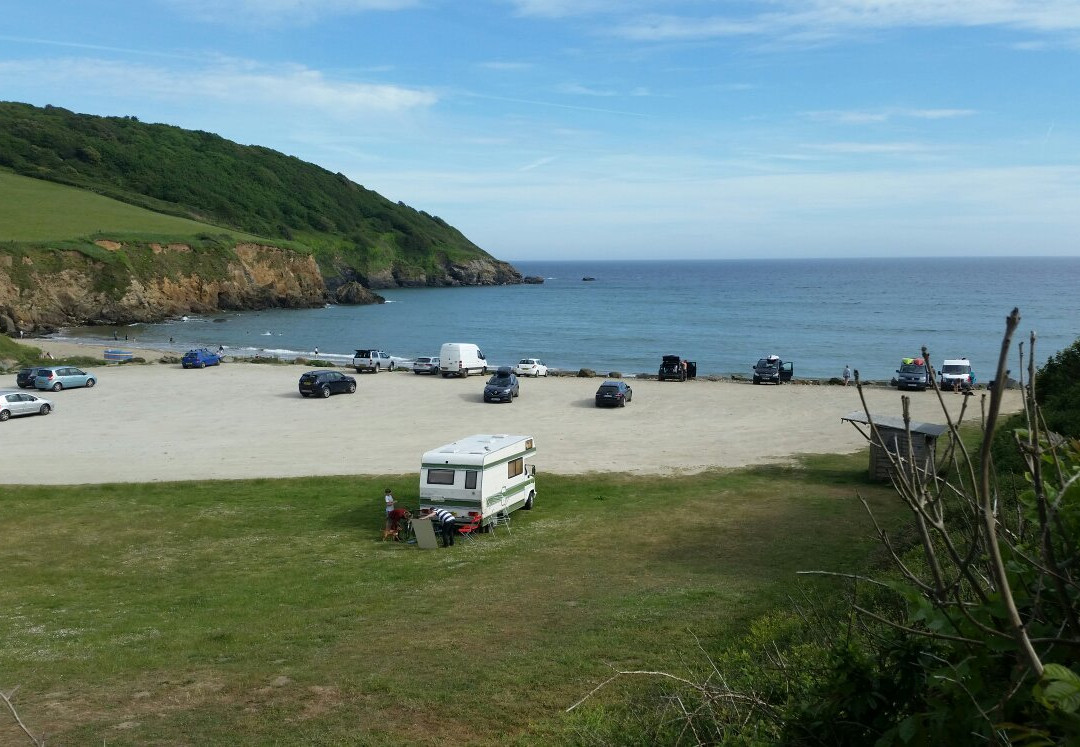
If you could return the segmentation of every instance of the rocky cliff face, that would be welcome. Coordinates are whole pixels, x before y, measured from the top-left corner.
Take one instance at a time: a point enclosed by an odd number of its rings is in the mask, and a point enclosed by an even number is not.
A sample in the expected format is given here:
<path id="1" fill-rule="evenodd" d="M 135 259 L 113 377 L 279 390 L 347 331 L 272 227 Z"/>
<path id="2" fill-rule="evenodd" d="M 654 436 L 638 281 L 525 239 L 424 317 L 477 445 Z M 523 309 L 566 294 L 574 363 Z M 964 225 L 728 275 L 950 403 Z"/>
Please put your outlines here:
<path id="1" fill-rule="evenodd" d="M 326 279 L 332 289 L 339 283 L 356 282 L 369 289 L 380 289 L 406 287 L 443 287 L 521 284 L 524 277 L 510 264 L 495 259 L 477 258 L 462 262 L 445 262 L 437 271 L 429 273 L 414 267 L 389 267 L 378 271 L 362 274 L 348 268 L 338 268 L 339 276 Z"/>
<path id="2" fill-rule="evenodd" d="M 171 317 L 224 310 L 313 307 L 328 302 L 348 304 L 382 303 L 384 299 L 371 288 L 521 284 L 522 276 L 508 263 L 482 258 L 460 263 L 447 262 L 437 273 L 392 268 L 363 277 L 350 270 L 326 279 L 312 255 L 261 244 L 197 247 L 186 244 L 128 244 L 101 239 L 86 251 L 46 249 L 0 252 L 0 333 L 45 332 L 63 326 L 161 321 Z"/>
<path id="3" fill-rule="evenodd" d="M 116 324 L 160 321 L 169 317 L 227 309 L 256 309 L 276 307 L 312 307 L 326 302 L 326 287 L 315 260 L 308 255 L 270 246 L 241 244 L 225 251 L 196 250 L 185 244 L 128 246 L 100 240 L 98 246 L 115 255 L 115 261 L 99 261 L 83 252 L 47 250 L 0 255 L 0 327 L 9 327 L 0 331 L 44 331 L 61 326 L 93 323 Z"/>

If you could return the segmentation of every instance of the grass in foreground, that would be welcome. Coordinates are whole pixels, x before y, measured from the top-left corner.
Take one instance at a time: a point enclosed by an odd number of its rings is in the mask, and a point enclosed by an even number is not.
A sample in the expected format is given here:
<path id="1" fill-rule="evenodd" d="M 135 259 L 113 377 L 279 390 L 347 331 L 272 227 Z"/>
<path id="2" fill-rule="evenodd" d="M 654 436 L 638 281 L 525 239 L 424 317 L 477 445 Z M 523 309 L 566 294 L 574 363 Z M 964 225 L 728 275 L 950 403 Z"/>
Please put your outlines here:
<path id="1" fill-rule="evenodd" d="M 416 500 L 415 477 L 306 479 L 164 484 L 8 488 L 0 498 L 0 565 L 6 578 L 0 592 L 0 690 L 21 686 L 16 701 L 24 721 L 56 743 L 323 742 L 544 742 L 573 740 L 562 711 L 618 668 L 685 671 L 687 662 L 732 642 L 754 618 L 782 604 L 795 590 L 797 569 L 850 569 L 864 562 L 874 542 L 854 492 L 857 487 L 883 515 L 898 516 L 889 488 L 864 484 L 865 456 L 811 458 L 793 467 L 769 467 L 675 478 L 564 477 L 541 474 L 537 510 L 515 514 L 511 533 L 488 534 L 449 550 L 427 551 L 380 541 L 382 488 L 390 485 L 406 504 Z M 0 718 L 0 741 L 17 740 L 16 727 L 4 716 Z"/>

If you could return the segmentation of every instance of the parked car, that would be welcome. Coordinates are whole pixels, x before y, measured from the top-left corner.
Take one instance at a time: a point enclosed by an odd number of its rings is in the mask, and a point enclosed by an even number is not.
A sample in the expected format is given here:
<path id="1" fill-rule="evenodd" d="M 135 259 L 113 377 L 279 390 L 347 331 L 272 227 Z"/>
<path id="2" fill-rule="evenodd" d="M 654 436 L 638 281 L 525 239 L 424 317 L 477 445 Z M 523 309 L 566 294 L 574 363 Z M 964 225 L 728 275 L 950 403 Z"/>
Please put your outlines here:
<path id="1" fill-rule="evenodd" d="M 919 391 L 924 391 L 930 386 L 933 379 L 933 370 L 922 357 L 917 358 L 902 358 L 900 368 L 896 370 L 897 376 L 894 380 L 898 389 L 913 389 Z"/>
<path id="2" fill-rule="evenodd" d="M 660 381 L 670 380 L 679 381 L 685 381 L 687 378 L 687 368 L 685 362 L 677 355 L 664 355 L 658 373 L 658 377 Z"/>
<path id="3" fill-rule="evenodd" d="M 633 393 L 631 387 L 623 381 L 619 380 L 607 380 L 602 383 L 598 389 L 595 396 L 595 403 L 597 407 L 609 406 L 616 407 L 623 407 L 632 400 Z"/>
<path id="4" fill-rule="evenodd" d="M 534 358 L 523 358 L 514 368 L 514 373 L 519 376 L 529 376 L 536 377 L 548 375 L 548 367 L 541 360 Z"/>
<path id="5" fill-rule="evenodd" d="M 19 388 L 34 388 L 34 380 L 36 369 L 34 368 L 22 368 L 17 372 L 16 379 L 16 383 Z"/>
<path id="6" fill-rule="evenodd" d="M 431 374 L 438 374 L 440 370 L 440 359 L 437 357 L 417 357 L 414 361 L 412 368 L 413 374 L 420 374 L 424 373 Z"/>
<path id="7" fill-rule="evenodd" d="M 207 366 L 215 366 L 221 364 L 221 356 L 205 348 L 189 350 L 182 358 L 181 363 L 183 368 L 203 368 Z"/>
<path id="8" fill-rule="evenodd" d="M 34 386 L 40 390 L 50 390 L 57 392 L 66 388 L 85 387 L 90 388 L 96 384 L 96 377 L 78 368 L 69 366 L 59 366 L 55 367 L 37 367 L 34 379 Z"/>
<path id="9" fill-rule="evenodd" d="M 791 381 L 793 374 L 793 362 L 783 362 L 778 356 L 773 355 L 760 359 L 752 367 L 754 372 L 753 377 L 753 384 L 768 382 L 779 384 Z"/>
<path id="10" fill-rule="evenodd" d="M 299 392 L 303 397 L 318 396 L 325 398 L 337 393 L 354 393 L 356 389 L 356 380 L 337 371 L 329 370 L 320 370 L 305 372 L 299 379 Z"/>
<path id="11" fill-rule="evenodd" d="M 384 351 L 369 349 L 357 349 L 351 363 L 352 367 L 359 373 L 366 371 L 377 373 L 381 370 L 385 369 L 391 371 L 395 370 L 396 366 L 392 357 Z"/>
<path id="12" fill-rule="evenodd" d="M 32 394 L 20 392 L 5 392 L 0 394 L 0 422 L 7 420 L 11 417 L 34 414 L 47 415 L 53 410 L 51 401 Z"/>
<path id="13" fill-rule="evenodd" d="M 519 380 L 510 367 L 505 366 L 497 369 L 496 373 L 488 380 L 484 390 L 484 402 L 497 402 L 504 401 L 512 403 L 514 398 L 519 396 L 520 392 Z"/>

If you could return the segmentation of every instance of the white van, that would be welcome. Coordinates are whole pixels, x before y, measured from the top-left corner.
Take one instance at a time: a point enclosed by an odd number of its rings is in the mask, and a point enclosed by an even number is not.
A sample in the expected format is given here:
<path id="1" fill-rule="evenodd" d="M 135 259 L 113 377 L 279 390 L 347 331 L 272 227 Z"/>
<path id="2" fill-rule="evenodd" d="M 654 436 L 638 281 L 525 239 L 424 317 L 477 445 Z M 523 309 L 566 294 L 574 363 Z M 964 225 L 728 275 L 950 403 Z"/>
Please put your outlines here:
<path id="1" fill-rule="evenodd" d="M 445 343 L 441 346 L 439 358 L 441 376 L 446 378 L 452 375 L 465 377 L 472 373 L 486 374 L 488 370 L 486 360 L 484 355 L 477 345 L 469 343 Z"/>
<path id="2" fill-rule="evenodd" d="M 532 436 L 504 435 L 474 435 L 432 450 L 423 454 L 420 475 L 419 505 L 421 510 L 442 507 L 464 521 L 479 515 L 482 527 L 492 524 L 499 513 L 507 514 L 519 508 L 531 510 L 536 495 L 535 466 L 526 463 L 537 453 Z"/>
<path id="3" fill-rule="evenodd" d="M 957 390 L 968 391 L 974 388 L 975 378 L 969 361 L 965 358 L 959 359 L 946 359 L 942 363 L 938 378 L 940 390 Z"/>

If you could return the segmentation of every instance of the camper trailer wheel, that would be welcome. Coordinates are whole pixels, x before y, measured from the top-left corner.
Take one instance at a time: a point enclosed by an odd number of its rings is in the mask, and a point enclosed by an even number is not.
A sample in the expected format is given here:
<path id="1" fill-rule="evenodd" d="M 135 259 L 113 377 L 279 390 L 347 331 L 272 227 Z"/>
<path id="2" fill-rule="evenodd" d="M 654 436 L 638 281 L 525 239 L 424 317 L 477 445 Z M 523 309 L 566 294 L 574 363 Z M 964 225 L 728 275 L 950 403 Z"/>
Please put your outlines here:
<path id="1" fill-rule="evenodd" d="M 522 506 L 523 510 L 532 510 L 533 506 L 533 502 L 535 493 L 531 491 L 524 505 Z"/>

